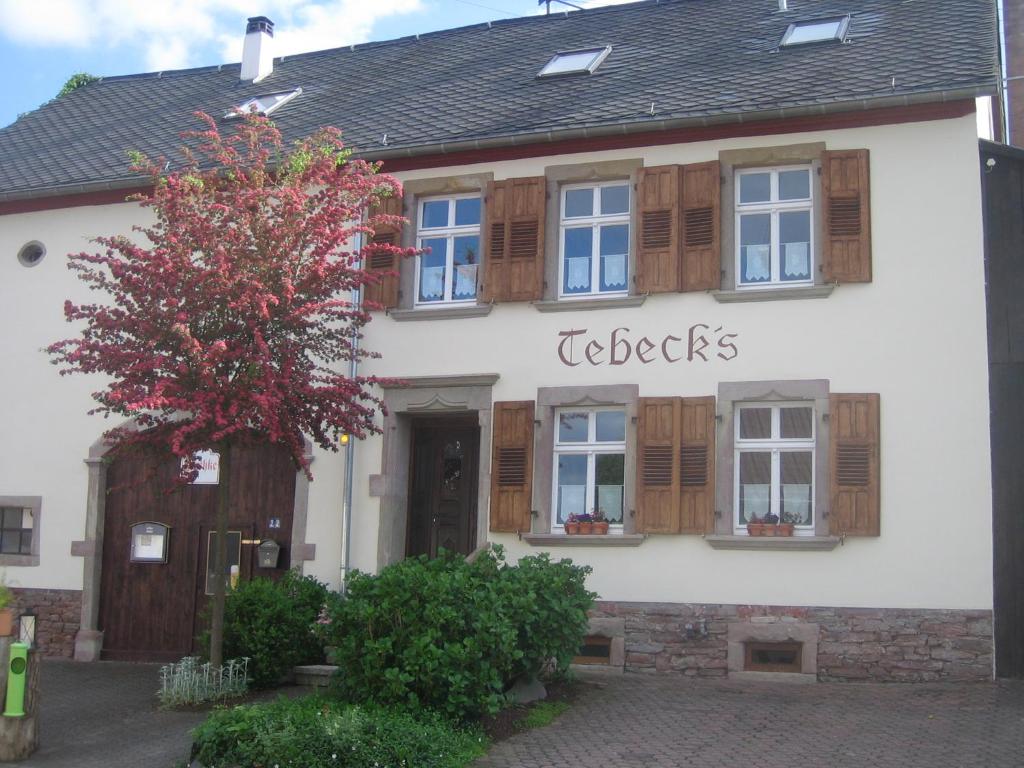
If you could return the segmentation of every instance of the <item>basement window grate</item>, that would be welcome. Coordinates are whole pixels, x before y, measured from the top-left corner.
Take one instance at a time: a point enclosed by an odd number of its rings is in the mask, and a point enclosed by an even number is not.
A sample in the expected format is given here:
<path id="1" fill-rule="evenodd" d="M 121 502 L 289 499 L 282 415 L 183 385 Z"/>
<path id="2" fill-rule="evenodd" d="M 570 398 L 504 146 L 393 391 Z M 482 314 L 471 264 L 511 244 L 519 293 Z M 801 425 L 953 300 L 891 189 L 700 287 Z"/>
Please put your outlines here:
<path id="1" fill-rule="evenodd" d="M 797 673 L 801 673 L 802 643 L 782 643 L 748 642 L 745 647 L 744 671 Z"/>
<path id="2" fill-rule="evenodd" d="M 599 636 L 586 636 L 576 656 L 573 660 L 573 664 L 588 665 L 609 665 L 611 656 L 611 638 Z"/>

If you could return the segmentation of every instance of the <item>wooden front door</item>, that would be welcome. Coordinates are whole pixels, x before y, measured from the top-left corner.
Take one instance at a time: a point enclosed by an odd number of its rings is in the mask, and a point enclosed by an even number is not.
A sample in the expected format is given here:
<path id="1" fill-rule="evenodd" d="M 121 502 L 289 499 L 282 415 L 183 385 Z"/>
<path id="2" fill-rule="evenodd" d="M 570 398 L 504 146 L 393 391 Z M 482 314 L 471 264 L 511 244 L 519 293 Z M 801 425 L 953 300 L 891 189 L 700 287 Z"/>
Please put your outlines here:
<path id="1" fill-rule="evenodd" d="M 463 420 L 458 421 L 425 419 L 414 424 L 413 431 L 407 535 L 407 556 L 426 555 L 436 557 L 441 549 L 467 555 L 475 548 L 476 528 L 479 428 L 475 421 Z"/>
<path id="2" fill-rule="evenodd" d="M 218 485 L 176 485 L 175 478 L 181 469 L 177 458 L 138 451 L 115 456 L 108 469 L 103 535 L 99 628 L 104 632 L 102 658 L 131 661 L 174 661 L 198 651 L 195 639 L 205 628 L 207 550 L 210 531 L 214 528 Z M 270 445 L 255 445 L 236 448 L 232 459 L 229 531 L 238 533 L 240 579 L 256 576 L 278 577 L 290 567 L 290 551 L 296 472 L 287 452 Z M 168 527 L 166 562 L 132 562 L 132 526 L 144 520 Z M 254 541 L 270 538 L 283 545 L 277 569 L 258 569 Z"/>

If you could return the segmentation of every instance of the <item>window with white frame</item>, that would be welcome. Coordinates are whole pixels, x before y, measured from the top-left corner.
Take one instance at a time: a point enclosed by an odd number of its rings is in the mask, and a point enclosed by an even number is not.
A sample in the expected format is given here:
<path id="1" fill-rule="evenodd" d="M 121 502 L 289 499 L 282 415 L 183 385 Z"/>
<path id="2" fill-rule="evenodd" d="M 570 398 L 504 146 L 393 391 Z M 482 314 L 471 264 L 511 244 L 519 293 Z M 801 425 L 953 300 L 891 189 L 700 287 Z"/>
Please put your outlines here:
<path id="1" fill-rule="evenodd" d="M 418 267 L 416 273 L 416 306 L 475 302 L 477 291 L 477 276 L 480 263 L 480 237 L 481 199 L 478 193 L 423 199 L 419 205 L 417 241 L 418 247 L 426 250 L 418 258 Z"/>
<path id="2" fill-rule="evenodd" d="M 623 505 L 625 478 L 625 451 L 626 417 L 624 408 L 557 409 L 554 436 L 553 528 L 561 528 L 571 515 L 577 516 L 599 512 L 613 526 L 621 526 L 623 522 Z"/>
<path id="3" fill-rule="evenodd" d="M 628 272 L 630 200 L 629 184 L 625 180 L 592 184 L 577 184 L 564 186 L 561 191 L 560 248 L 560 295 L 564 297 L 622 294 L 628 293 Z"/>
<path id="4" fill-rule="evenodd" d="M 771 168 L 745 169 L 736 172 L 736 271 L 738 288 L 774 287 L 813 284 L 813 198 L 812 170 L 809 165 Z"/>
<path id="5" fill-rule="evenodd" d="M 735 421 L 735 466 L 734 488 L 735 510 L 734 522 L 737 533 L 743 533 L 748 523 L 766 522 L 794 524 L 796 533 L 814 534 L 814 499 L 815 431 L 813 406 L 804 402 L 739 404 Z"/>

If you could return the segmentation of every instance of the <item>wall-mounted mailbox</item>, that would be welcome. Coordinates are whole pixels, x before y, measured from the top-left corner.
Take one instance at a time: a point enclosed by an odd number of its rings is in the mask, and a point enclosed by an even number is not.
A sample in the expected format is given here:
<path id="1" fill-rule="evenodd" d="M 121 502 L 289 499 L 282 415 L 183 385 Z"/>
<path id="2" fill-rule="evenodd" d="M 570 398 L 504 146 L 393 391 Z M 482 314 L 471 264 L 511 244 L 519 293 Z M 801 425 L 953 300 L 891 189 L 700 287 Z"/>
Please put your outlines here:
<path id="1" fill-rule="evenodd" d="M 169 536 L 170 528 L 160 523 L 154 522 L 141 522 L 131 526 L 131 562 L 150 563 L 165 563 L 167 559 Z"/>
<path id="2" fill-rule="evenodd" d="M 258 547 L 258 563 L 260 568 L 276 568 L 279 560 L 280 546 L 277 542 L 271 539 L 268 539 L 261 542 Z"/>

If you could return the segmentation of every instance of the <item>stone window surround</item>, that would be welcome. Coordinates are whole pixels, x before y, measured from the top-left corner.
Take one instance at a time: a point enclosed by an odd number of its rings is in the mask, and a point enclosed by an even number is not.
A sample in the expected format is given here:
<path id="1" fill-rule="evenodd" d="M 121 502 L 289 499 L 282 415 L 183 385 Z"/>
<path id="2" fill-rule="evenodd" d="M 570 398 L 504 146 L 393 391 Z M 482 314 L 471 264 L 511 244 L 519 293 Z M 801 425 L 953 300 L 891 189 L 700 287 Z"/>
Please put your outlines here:
<path id="1" fill-rule="evenodd" d="M 603 541 L 624 545 L 637 545 L 644 537 L 635 535 L 635 475 L 636 471 L 637 411 L 639 395 L 639 384 L 614 385 L 549 387 L 539 388 L 537 392 L 536 425 L 534 442 L 533 533 L 540 534 L 533 543 L 547 545 L 562 537 L 551 533 L 555 418 L 556 409 L 568 407 L 593 407 L 617 405 L 624 406 L 626 412 L 624 512 L 623 533 L 589 537 L 563 537 L 599 545 Z"/>
<path id="2" fill-rule="evenodd" d="M 99 661 L 104 635 L 98 628 L 102 565 L 104 520 L 107 483 L 108 454 L 114 446 L 102 436 L 92 444 L 85 461 L 88 473 L 85 536 L 84 540 L 71 542 L 70 555 L 83 558 L 83 583 L 80 626 L 75 638 L 74 659 L 78 661 Z M 291 542 L 289 553 L 291 566 L 302 572 L 304 562 L 315 560 L 316 543 L 306 543 L 310 480 L 303 470 L 296 472 Z M 305 457 L 308 462 L 314 461 L 312 442 L 305 440 Z M 122 424 L 119 428 L 138 428 L 133 420 Z"/>
<path id="3" fill-rule="evenodd" d="M 387 414 L 384 418 L 381 464 L 382 473 L 369 476 L 370 496 L 380 498 L 378 533 L 377 570 L 404 559 L 406 550 L 412 423 L 414 417 L 437 415 L 474 417 L 480 429 L 478 465 L 477 516 L 477 547 L 487 543 L 490 486 L 492 386 L 499 380 L 499 374 L 469 374 L 398 378 L 402 383 L 383 386 Z"/>
<path id="4" fill-rule="evenodd" d="M 812 401 L 815 409 L 815 435 L 814 514 L 815 534 L 807 544 L 811 546 L 822 542 L 815 541 L 829 536 L 828 516 L 829 512 L 829 381 L 824 379 L 809 380 L 786 380 L 743 382 L 721 382 L 718 387 L 717 408 L 718 425 L 716 465 L 716 500 L 715 541 L 725 537 L 742 539 L 746 541 L 748 537 L 734 535 L 735 412 L 737 403 L 764 402 Z M 806 543 L 796 536 L 777 539 L 792 547 Z"/>
<path id="5" fill-rule="evenodd" d="M 788 621 L 758 622 L 729 622 L 727 630 L 727 665 L 729 678 L 783 682 L 817 682 L 818 641 L 820 630 L 819 624 Z M 801 673 L 745 671 L 745 646 L 747 642 L 770 643 L 796 642 L 801 644 Z"/>
<path id="6" fill-rule="evenodd" d="M 635 189 L 639 171 L 643 166 L 643 159 L 630 159 L 548 166 L 544 168 L 547 190 L 545 241 L 544 290 L 541 311 L 551 311 L 552 302 L 568 310 L 579 301 L 582 309 L 594 309 L 617 305 L 609 302 L 627 300 L 636 295 L 634 278 L 637 247 L 637 210 Z M 628 181 L 630 206 L 629 223 L 630 230 L 629 251 L 627 258 L 627 285 L 629 296 L 612 298 L 596 295 L 590 295 L 578 298 L 559 298 L 559 274 L 561 219 L 561 190 L 564 185 L 620 180 Z M 591 306 L 582 306 L 584 302 L 596 302 Z"/>
<path id="7" fill-rule="evenodd" d="M 805 298 L 824 298 L 831 294 L 833 287 L 823 282 L 821 267 L 823 227 L 821 199 L 820 158 L 827 145 L 823 142 L 720 151 L 719 158 L 722 177 L 721 200 L 721 241 L 722 289 L 714 294 L 720 302 L 771 300 Z M 812 257 L 812 268 L 815 286 L 794 288 L 737 289 L 735 241 L 735 172 L 739 169 L 800 164 L 811 164 L 814 204 L 812 218 L 815 245 Z"/>
<path id="8" fill-rule="evenodd" d="M 31 550 L 29 554 L 0 554 L 0 566 L 25 567 L 34 567 L 40 564 L 41 514 L 42 496 L 12 496 L 0 496 L 0 507 L 18 507 L 32 509 L 32 533 Z"/>
<path id="9" fill-rule="evenodd" d="M 478 192 L 483 199 L 488 183 L 494 179 L 492 172 L 447 177 L 409 180 L 403 183 L 403 214 L 409 221 L 402 229 L 401 247 L 416 248 L 418 226 L 419 204 L 423 198 Z M 429 319 L 440 319 L 444 317 L 470 317 L 489 313 L 489 306 L 476 304 L 440 305 L 436 307 L 415 307 L 416 258 L 402 259 L 399 274 L 399 306 L 390 313 L 398 320 Z M 486 205 L 481 205 L 480 241 L 482 245 L 486 228 Z M 478 300 L 480 295 L 479 279 L 483 274 L 481 270 L 478 274 Z M 433 317 L 428 316 L 434 313 L 439 313 Z"/>

